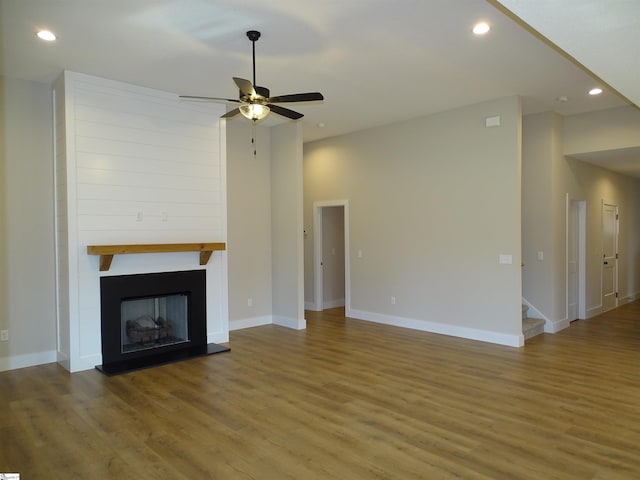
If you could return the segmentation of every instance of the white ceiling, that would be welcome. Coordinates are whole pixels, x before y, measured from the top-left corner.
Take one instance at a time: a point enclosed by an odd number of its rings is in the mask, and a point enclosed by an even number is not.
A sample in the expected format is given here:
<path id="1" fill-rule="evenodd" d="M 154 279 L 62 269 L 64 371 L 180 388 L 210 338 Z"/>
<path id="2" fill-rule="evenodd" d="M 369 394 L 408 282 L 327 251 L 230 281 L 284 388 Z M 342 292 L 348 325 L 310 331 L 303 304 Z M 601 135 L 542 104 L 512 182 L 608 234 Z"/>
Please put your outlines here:
<path id="1" fill-rule="evenodd" d="M 640 0 L 562 0 L 561 4 L 556 0 L 496 0 L 529 26 L 561 49 L 635 104 L 640 106 Z"/>
<path id="2" fill-rule="evenodd" d="M 244 33 L 252 28 L 263 32 L 256 46 L 257 83 L 271 89 L 272 95 L 316 91 L 324 93 L 324 103 L 290 105 L 303 114 L 305 142 L 506 96 L 521 95 L 525 114 L 552 110 L 565 115 L 638 103 L 640 96 L 640 3 L 636 0 L 505 0 L 501 2 L 552 41 L 562 46 L 591 70 L 571 60 L 510 15 L 497 1 L 467 0 L 209 0 L 0 0 L 2 55 L 0 66 L 2 75 L 50 83 L 65 69 L 181 94 L 237 98 L 233 76 L 251 79 L 251 44 Z M 37 28 L 51 28 L 60 38 L 53 44 L 42 43 L 33 35 Z M 489 21 L 493 30 L 484 37 L 475 37 L 470 30 L 477 20 Z M 606 86 L 603 95 L 588 97 L 587 90 L 596 85 Z M 568 102 L 556 101 L 564 95 Z"/>

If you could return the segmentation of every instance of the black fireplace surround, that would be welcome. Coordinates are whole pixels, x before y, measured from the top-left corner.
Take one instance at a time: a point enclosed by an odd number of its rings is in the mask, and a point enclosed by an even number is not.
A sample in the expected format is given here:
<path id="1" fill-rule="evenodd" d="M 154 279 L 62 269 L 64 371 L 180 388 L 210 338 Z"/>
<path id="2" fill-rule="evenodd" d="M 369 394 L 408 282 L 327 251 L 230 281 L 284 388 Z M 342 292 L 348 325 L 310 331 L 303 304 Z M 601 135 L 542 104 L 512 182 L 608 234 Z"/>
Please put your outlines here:
<path id="1" fill-rule="evenodd" d="M 116 374 L 190 358 L 229 350 L 229 348 L 215 344 L 207 344 L 206 319 L 206 270 L 200 270 L 100 277 L 101 303 L 102 364 L 95 367 L 107 375 Z M 185 325 L 175 327 L 172 322 L 176 319 L 160 319 L 163 329 L 150 330 L 156 336 L 144 335 L 144 329 L 132 333 L 131 321 L 123 317 L 124 304 L 135 303 L 139 300 L 164 301 L 169 297 L 178 299 L 183 304 L 184 318 L 179 321 Z M 147 315 L 145 320 L 153 325 L 156 320 L 155 316 Z M 173 336 L 175 329 L 183 333 Z"/>

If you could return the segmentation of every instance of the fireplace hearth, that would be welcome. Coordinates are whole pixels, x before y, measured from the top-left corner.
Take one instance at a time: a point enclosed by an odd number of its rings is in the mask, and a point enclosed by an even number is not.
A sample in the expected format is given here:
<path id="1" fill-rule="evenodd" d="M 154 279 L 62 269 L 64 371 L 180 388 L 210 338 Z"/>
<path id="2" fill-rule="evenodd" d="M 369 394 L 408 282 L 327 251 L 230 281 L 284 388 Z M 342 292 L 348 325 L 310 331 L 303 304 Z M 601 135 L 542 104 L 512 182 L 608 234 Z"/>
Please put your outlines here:
<path id="1" fill-rule="evenodd" d="M 103 364 L 95 367 L 106 374 L 110 375 L 173 362 L 203 355 L 228 351 L 228 347 L 216 344 L 207 344 L 206 323 L 206 272 L 202 270 L 101 277 L 101 323 Z"/>

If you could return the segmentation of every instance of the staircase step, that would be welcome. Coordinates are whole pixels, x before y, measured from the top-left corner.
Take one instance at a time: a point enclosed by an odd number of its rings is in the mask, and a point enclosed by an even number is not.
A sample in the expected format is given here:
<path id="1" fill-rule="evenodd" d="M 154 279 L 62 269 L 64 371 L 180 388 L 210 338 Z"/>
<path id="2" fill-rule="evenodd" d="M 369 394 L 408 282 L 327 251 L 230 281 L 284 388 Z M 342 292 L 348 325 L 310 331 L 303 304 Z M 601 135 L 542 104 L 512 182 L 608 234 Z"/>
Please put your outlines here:
<path id="1" fill-rule="evenodd" d="M 526 318 L 522 320 L 522 329 L 525 340 L 529 339 L 542 333 L 544 333 L 544 328 L 545 320 L 536 318 Z"/>

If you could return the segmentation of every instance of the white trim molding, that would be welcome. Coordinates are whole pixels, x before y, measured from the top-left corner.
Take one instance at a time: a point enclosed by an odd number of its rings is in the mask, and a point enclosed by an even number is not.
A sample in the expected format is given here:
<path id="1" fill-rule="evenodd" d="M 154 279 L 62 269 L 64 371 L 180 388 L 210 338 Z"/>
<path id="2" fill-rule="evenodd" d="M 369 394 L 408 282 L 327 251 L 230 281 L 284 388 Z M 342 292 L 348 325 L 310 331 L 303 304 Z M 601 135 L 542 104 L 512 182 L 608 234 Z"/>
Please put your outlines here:
<path id="1" fill-rule="evenodd" d="M 570 323 L 568 319 L 564 317 L 564 319 L 553 321 L 545 319 L 544 331 L 546 333 L 556 333 L 569 327 Z"/>
<path id="2" fill-rule="evenodd" d="M 274 315 L 273 318 L 273 324 L 288 328 L 299 330 L 306 329 L 306 319 L 302 318 L 303 319 L 297 319 L 289 317 Z"/>
<path id="3" fill-rule="evenodd" d="M 55 363 L 57 360 L 57 352 L 54 350 L 49 351 L 5 357 L 0 358 L 0 372 L 5 371 L 29 367 L 51 363 Z"/>
<path id="4" fill-rule="evenodd" d="M 522 303 L 528 307 L 528 311 L 527 316 L 531 318 L 543 319 L 545 321 L 544 328 L 544 333 L 556 333 L 564 329 L 569 327 L 570 323 L 566 317 L 562 319 L 558 320 L 552 320 L 548 318 L 537 309 L 528 301 L 522 296 Z"/>
<path id="5" fill-rule="evenodd" d="M 249 318 L 236 320 L 231 320 L 229 323 L 229 330 L 231 331 L 238 330 L 260 326 L 272 324 L 273 320 L 271 316 L 266 315 L 264 316 L 253 317 Z"/>
<path id="6" fill-rule="evenodd" d="M 524 344 L 524 337 L 523 333 L 514 335 L 466 327 L 452 325 L 429 321 L 399 317 L 358 310 L 349 310 L 346 316 L 351 318 L 416 330 L 474 340 L 503 345 L 514 347 L 522 347 Z"/>

